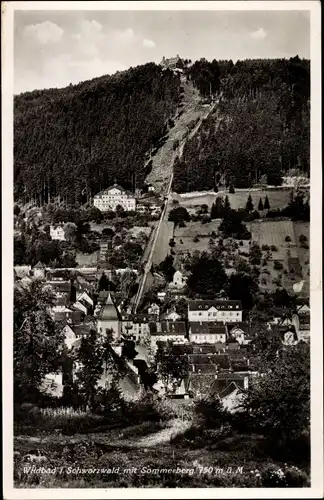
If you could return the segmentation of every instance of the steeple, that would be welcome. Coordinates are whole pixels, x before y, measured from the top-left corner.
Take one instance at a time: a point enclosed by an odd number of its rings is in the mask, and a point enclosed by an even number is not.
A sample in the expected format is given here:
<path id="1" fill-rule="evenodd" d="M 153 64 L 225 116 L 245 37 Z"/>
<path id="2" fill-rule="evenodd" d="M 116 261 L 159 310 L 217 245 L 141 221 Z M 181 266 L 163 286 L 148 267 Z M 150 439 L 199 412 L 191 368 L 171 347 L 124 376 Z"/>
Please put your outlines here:
<path id="1" fill-rule="evenodd" d="M 111 292 L 109 290 L 106 302 L 102 309 L 100 314 L 99 319 L 103 321 L 115 320 L 119 320 L 119 316 L 117 308 L 113 299 L 112 296 Z"/>

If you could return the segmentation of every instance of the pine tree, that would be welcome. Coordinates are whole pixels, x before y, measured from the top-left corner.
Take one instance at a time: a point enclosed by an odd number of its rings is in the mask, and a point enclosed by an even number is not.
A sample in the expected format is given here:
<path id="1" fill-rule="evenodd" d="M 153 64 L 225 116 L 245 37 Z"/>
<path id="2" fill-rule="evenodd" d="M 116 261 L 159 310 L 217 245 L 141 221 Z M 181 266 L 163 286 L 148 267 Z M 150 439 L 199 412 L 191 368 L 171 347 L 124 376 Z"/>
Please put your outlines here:
<path id="1" fill-rule="evenodd" d="M 224 212 L 226 213 L 230 211 L 231 207 L 231 206 L 228 195 L 225 196 L 224 207 Z"/>
<path id="2" fill-rule="evenodd" d="M 261 198 L 260 198 L 258 206 L 258 210 L 261 211 L 263 211 L 264 208 L 263 203 Z"/>
<path id="3" fill-rule="evenodd" d="M 267 195 L 264 202 L 264 209 L 268 210 L 270 209 L 270 205 L 269 200 Z"/>
<path id="4" fill-rule="evenodd" d="M 252 201 L 252 198 L 250 193 L 246 204 L 246 210 L 250 212 L 253 211 L 254 205 Z"/>

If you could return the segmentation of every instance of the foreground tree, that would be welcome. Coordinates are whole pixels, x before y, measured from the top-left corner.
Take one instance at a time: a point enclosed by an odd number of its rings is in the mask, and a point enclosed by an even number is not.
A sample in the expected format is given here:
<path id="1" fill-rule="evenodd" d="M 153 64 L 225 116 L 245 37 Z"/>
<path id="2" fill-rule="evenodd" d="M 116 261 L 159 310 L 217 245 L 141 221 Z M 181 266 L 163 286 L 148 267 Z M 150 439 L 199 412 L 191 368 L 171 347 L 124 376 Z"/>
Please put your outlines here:
<path id="1" fill-rule="evenodd" d="M 175 392 L 180 385 L 183 379 L 187 378 L 189 371 L 189 362 L 188 357 L 182 345 L 178 345 L 169 341 L 166 343 L 160 343 L 157 350 L 155 358 L 156 372 L 158 376 L 162 381 L 166 391 Z"/>
<path id="2" fill-rule="evenodd" d="M 50 309 L 54 303 L 54 297 L 49 287 L 44 286 L 43 282 L 39 280 L 33 280 L 30 284 L 24 287 L 16 286 L 14 290 L 14 395 L 15 401 L 27 401 L 36 397 L 40 390 L 45 376 L 59 369 L 62 361 L 63 347 L 63 337 L 52 318 L 50 314 Z"/>

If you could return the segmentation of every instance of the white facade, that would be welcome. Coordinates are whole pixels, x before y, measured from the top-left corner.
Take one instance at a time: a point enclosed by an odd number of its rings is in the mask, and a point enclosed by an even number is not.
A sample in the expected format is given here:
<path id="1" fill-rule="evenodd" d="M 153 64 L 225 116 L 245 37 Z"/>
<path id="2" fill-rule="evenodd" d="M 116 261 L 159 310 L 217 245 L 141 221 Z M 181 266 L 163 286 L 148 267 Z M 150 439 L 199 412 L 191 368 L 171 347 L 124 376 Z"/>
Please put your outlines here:
<path id="1" fill-rule="evenodd" d="M 186 279 L 183 275 L 181 271 L 179 271 L 179 270 L 175 272 L 173 276 L 172 286 L 176 287 L 176 288 L 180 289 L 184 287 L 186 283 Z"/>
<path id="2" fill-rule="evenodd" d="M 195 334 L 190 333 L 189 336 L 189 341 L 192 343 L 200 344 L 198 343 L 207 344 L 225 343 L 226 341 L 226 333 L 219 334 L 207 333 L 193 333 Z"/>
<path id="3" fill-rule="evenodd" d="M 157 342 L 166 342 L 171 341 L 175 343 L 183 343 L 187 342 L 187 341 L 184 334 L 172 334 L 170 331 L 170 334 L 166 334 L 162 333 L 151 334 L 151 347 L 155 349 L 157 346 Z"/>
<path id="4" fill-rule="evenodd" d="M 188 310 L 188 321 L 191 322 L 210 322 L 208 321 L 227 323 L 242 322 L 242 306 L 236 301 L 215 301 L 214 306 L 211 302 L 199 301 L 189 301 Z"/>
<path id="5" fill-rule="evenodd" d="M 94 196 L 94 206 L 103 212 L 106 211 L 116 211 L 117 206 L 122 206 L 125 211 L 136 211 L 136 198 L 129 192 L 119 186 L 115 185 L 103 191 Z"/>
<path id="6" fill-rule="evenodd" d="M 65 234 L 62 226 L 50 226 L 50 235 L 53 241 L 54 240 L 58 240 L 65 241 Z"/>
<path id="7" fill-rule="evenodd" d="M 173 310 L 169 312 L 164 316 L 164 320 L 169 321 L 177 321 L 181 319 L 181 315 L 180 315 L 174 310 Z"/>

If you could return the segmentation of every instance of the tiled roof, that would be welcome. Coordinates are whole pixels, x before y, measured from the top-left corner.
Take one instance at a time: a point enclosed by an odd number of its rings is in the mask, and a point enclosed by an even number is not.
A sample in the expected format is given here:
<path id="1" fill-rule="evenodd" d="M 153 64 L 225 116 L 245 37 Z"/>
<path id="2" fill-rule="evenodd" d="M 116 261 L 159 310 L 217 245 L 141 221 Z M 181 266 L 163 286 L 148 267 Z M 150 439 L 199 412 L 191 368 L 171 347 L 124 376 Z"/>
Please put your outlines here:
<path id="1" fill-rule="evenodd" d="M 71 290 L 71 282 L 69 281 L 47 281 L 47 284 L 51 286 L 53 288 L 54 292 L 65 293 L 69 293 Z"/>
<path id="2" fill-rule="evenodd" d="M 223 323 L 215 322 L 190 322 L 189 327 L 190 325 L 190 330 L 191 334 L 226 334 L 227 332 L 226 327 Z"/>
<path id="3" fill-rule="evenodd" d="M 117 184 L 114 184 L 96 194 L 95 197 L 100 197 L 108 192 L 113 189 L 117 189 L 121 191 L 123 195 L 124 194 L 128 194 L 126 195 L 136 197 L 130 191 L 126 190 L 121 186 Z"/>
<path id="4" fill-rule="evenodd" d="M 142 314 L 126 314 L 122 315 L 122 320 L 125 321 L 136 323 L 150 323 L 155 321 L 156 317 L 155 315 L 151 314 L 146 314 L 140 313 Z"/>
<path id="5" fill-rule="evenodd" d="M 150 331 L 151 335 L 186 335 L 186 327 L 185 322 L 178 321 L 172 322 L 174 321 L 161 321 L 163 322 L 150 323 Z"/>
<path id="6" fill-rule="evenodd" d="M 197 311 L 202 310 L 206 311 L 213 307 L 219 310 L 242 310 L 242 306 L 241 301 L 231 300 L 189 300 L 188 305 L 189 303 L 189 311 Z"/>

